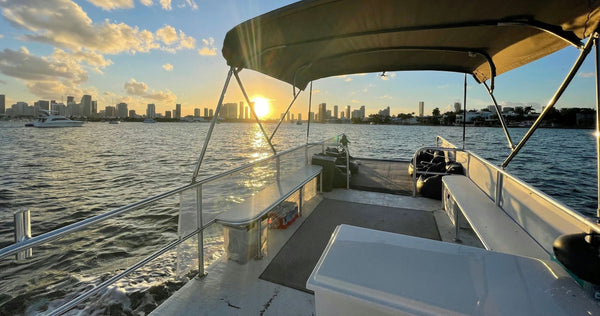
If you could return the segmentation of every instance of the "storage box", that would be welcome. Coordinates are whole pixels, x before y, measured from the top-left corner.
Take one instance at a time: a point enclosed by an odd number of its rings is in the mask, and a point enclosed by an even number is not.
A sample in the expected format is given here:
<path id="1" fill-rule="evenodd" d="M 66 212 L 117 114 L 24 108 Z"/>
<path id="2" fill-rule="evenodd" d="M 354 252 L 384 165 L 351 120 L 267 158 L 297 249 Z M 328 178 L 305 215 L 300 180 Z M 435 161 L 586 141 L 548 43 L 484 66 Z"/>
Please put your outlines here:
<path id="1" fill-rule="evenodd" d="M 273 208 L 268 214 L 268 218 L 269 228 L 274 229 L 284 229 L 293 223 L 298 216 L 298 206 L 296 202 L 285 201 Z"/>
<path id="2" fill-rule="evenodd" d="M 260 241 L 260 254 L 259 251 L 258 221 L 256 221 L 246 225 L 235 226 L 223 225 L 224 239 L 224 245 L 228 259 L 244 264 L 254 257 L 266 255 L 267 247 L 268 219 L 261 220 Z"/>

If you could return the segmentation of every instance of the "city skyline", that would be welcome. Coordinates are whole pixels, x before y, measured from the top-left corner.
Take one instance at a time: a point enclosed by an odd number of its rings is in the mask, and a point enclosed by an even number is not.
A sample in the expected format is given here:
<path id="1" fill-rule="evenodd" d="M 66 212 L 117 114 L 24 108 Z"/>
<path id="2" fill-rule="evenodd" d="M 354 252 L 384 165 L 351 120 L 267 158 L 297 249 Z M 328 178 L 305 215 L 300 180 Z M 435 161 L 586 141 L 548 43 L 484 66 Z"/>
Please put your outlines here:
<path id="1" fill-rule="evenodd" d="M 70 96 L 78 100 L 84 95 L 93 95 L 99 109 L 124 103 L 137 113 L 144 113 L 148 104 L 155 104 L 157 113 L 168 111 L 181 117 L 194 114 L 194 109 L 215 108 L 226 77 L 227 66 L 220 52 L 225 33 L 240 22 L 292 2 L 288 1 L 258 2 L 223 1 L 216 3 L 201 3 L 193 0 L 95 1 L 50 0 L 39 2 L 9 1 L 0 2 L 3 14 L 0 23 L 0 94 L 6 95 L 6 108 L 20 101 L 32 103 L 38 100 L 55 100 L 64 102 Z M 420 100 L 426 104 L 425 114 L 437 106 L 442 112 L 452 110 L 455 102 L 463 101 L 463 74 L 432 72 L 386 72 L 386 76 L 375 73 L 340 76 L 314 81 L 312 100 L 313 112 L 321 102 L 338 106 L 339 116 L 349 104 L 354 110 L 365 104 L 368 116 L 388 106 L 393 114 L 416 112 L 415 108 Z M 538 110 L 549 100 L 567 72 L 564 61 L 574 61 L 579 51 L 571 46 L 548 57 L 497 77 L 495 93 L 501 106 L 532 106 Z M 292 98 L 291 86 L 251 71 L 244 71 L 240 74 L 250 97 L 261 96 L 271 102 L 270 118 L 277 118 L 284 112 Z M 592 58 L 588 59 L 556 107 L 593 107 L 595 103 Z M 467 109 L 480 109 L 492 103 L 484 88 L 468 76 Z M 290 112 L 308 117 L 308 89 L 299 96 Z M 226 102 L 240 102 L 244 99 L 236 83 L 232 82 L 226 96 Z M 179 114 L 175 104 L 182 105 Z M 46 21 L 48 16 L 54 17 L 50 23 Z"/>

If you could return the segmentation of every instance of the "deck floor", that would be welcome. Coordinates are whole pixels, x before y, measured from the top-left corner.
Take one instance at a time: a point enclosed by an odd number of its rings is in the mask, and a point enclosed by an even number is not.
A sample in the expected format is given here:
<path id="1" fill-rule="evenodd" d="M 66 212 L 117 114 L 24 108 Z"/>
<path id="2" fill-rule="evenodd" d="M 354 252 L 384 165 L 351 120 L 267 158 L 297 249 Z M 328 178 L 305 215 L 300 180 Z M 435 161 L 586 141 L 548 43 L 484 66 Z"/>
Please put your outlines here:
<path id="1" fill-rule="evenodd" d="M 318 206 L 329 207 L 329 200 L 343 201 L 363 210 L 370 221 L 377 221 L 377 212 L 368 212 L 368 210 L 380 207 L 419 211 L 433 215 L 436 219 L 430 221 L 428 229 L 433 229 L 445 241 L 445 232 L 452 231 L 443 225 L 450 226 L 438 215 L 441 205 L 439 201 L 423 198 L 362 191 L 336 189 L 331 192 L 319 195 L 305 205 L 303 216 L 297 219 L 291 226 L 284 230 L 269 230 L 267 254 L 261 260 L 251 260 L 244 265 L 222 258 L 208 268 L 205 278 L 192 280 L 155 310 L 152 314 L 159 315 L 314 315 L 314 295 L 275 283 L 259 279 L 261 275 L 284 246 L 294 236 L 296 231 L 304 224 L 310 224 L 308 220 L 313 212 Z M 405 221 L 401 226 L 410 227 L 405 233 L 419 229 L 424 223 Z M 335 226 L 336 221 L 343 223 L 343 218 L 337 220 L 333 217 L 327 220 Z M 360 221 L 360 217 L 354 220 Z"/>
<path id="2" fill-rule="evenodd" d="M 412 195 L 412 179 L 408 174 L 408 168 L 409 162 L 392 161 L 357 158 L 359 164 L 359 172 L 351 177 L 350 184 L 350 188 L 356 190 L 386 193 L 402 195 Z"/>

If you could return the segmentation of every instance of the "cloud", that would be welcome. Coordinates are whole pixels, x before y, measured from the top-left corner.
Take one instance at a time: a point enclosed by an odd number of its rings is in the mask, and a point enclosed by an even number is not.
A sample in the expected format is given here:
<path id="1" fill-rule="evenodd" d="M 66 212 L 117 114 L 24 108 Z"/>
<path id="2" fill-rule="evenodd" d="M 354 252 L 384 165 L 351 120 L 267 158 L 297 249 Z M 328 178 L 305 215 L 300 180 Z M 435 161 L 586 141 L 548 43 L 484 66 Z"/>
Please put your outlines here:
<path id="1" fill-rule="evenodd" d="M 171 26 L 167 25 L 164 26 L 164 27 L 156 31 L 157 36 L 161 41 L 167 45 L 170 45 L 175 42 L 178 38 L 176 29 Z"/>
<path id="2" fill-rule="evenodd" d="M 214 46 L 214 38 L 210 37 L 208 38 L 210 39 L 202 39 L 203 47 L 198 50 L 198 51 L 200 55 L 209 56 L 216 55 L 216 49 Z"/>
<path id="3" fill-rule="evenodd" d="M 352 99 L 351 102 L 354 103 L 360 103 L 360 101 L 355 99 Z"/>
<path id="4" fill-rule="evenodd" d="M 171 0 L 159 0 L 161 6 L 164 10 L 171 11 L 172 9 Z"/>
<path id="5" fill-rule="evenodd" d="M 141 96 L 145 94 L 148 88 L 146 84 L 142 82 L 138 82 L 133 78 L 131 78 L 129 82 L 124 83 L 124 88 L 127 93 L 131 95 L 136 95 Z"/>
<path id="6" fill-rule="evenodd" d="M 583 78 L 588 78 L 596 76 L 594 72 L 581 72 L 583 73 L 578 73 L 578 75 L 576 76 Z"/>
<path id="7" fill-rule="evenodd" d="M 129 9 L 134 7 L 134 5 L 133 0 L 86 0 L 89 2 L 105 10 L 109 11 L 115 9 Z"/>
<path id="8" fill-rule="evenodd" d="M 140 3 L 145 6 L 151 6 L 153 5 L 153 1 L 151 0 L 140 0 Z"/>
<path id="9" fill-rule="evenodd" d="M 352 81 L 352 78 L 349 77 L 347 78 L 343 81 L 348 82 Z"/>
<path id="10" fill-rule="evenodd" d="M 0 39 L 4 38 L 4 35 L 2 34 L 0 34 Z"/>
<path id="11" fill-rule="evenodd" d="M 173 69 L 173 68 L 172 64 L 168 63 L 167 63 L 163 65 L 162 64 L 162 68 L 167 71 L 172 71 Z"/>
<path id="12" fill-rule="evenodd" d="M 138 82 L 133 78 L 131 78 L 130 81 L 124 84 L 124 88 L 127 94 L 141 97 L 147 99 L 168 103 L 176 102 L 177 97 L 167 88 L 165 92 L 161 91 L 156 91 L 148 92 L 148 86 L 143 82 Z"/>
<path id="13" fill-rule="evenodd" d="M 393 99 L 393 97 L 389 95 L 385 94 L 387 95 L 384 95 L 377 98 L 381 99 Z"/>
<path id="14" fill-rule="evenodd" d="M 318 94 L 322 91 L 318 89 L 316 89 L 312 91 L 312 93 L 313 95 Z"/>
<path id="15" fill-rule="evenodd" d="M 153 32 L 128 25 L 124 23 L 112 23 L 108 20 L 98 23 L 94 23 L 79 5 L 67 0 L 52 0 L 40 1 L 33 4 L 29 1 L 11 0 L 0 1 L 0 5 L 3 9 L 2 13 L 5 19 L 18 28 L 24 29 L 29 32 L 21 37 L 21 39 L 45 43 L 74 51 L 80 51 L 84 49 L 104 54 L 112 54 L 127 53 L 134 54 L 139 52 L 144 53 L 161 48 L 161 42 L 175 46 L 169 49 L 193 48 L 194 39 L 179 31 L 179 42 L 172 26 L 166 26 L 158 30 L 156 38 Z"/>
<path id="16" fill-rule="evenodd" d="M 185 3 L 194 10 L 198 9 L 198 7 L 195 1 L 193 0 L 185 0 Z M 185 7 L 185 5 L 181 6 L 184 7 Z"/>

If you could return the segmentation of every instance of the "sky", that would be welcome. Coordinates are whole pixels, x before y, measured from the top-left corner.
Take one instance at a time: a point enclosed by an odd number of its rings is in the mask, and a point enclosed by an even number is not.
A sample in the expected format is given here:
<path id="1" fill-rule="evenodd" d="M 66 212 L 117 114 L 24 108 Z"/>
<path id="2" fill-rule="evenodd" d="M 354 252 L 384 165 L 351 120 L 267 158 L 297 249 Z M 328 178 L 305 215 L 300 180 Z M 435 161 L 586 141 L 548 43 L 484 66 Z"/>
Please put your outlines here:
<path id="1" fill-rule="evenodd" d="M 158 113 L 174 109 L 176 103 L 182 104 L 182 115 L 193 114 L 194 108 L 215 108 L 229 68 L 221 54 L 222 43 L 227 31 L 243 21 L 293 2 L 289 1 L 260 1 L 134 0 L 0 0 L 0 94 L 5 94 L 7 107 L 18 101 L 32 103 L 38 100 L 54 100 L 66 102 L 67 95 L 79 100 L 83 94 L 90 94 L 98 103 L 98 111 L 122 101 L 139 114 L 144 114 L 147 103 L 154 103 Z M 418 112 L 418 101 L 424 101 L 426 115 L 437 107 L 443 112 L 452 110 L 452 104 L 463 100 L 463 74 L 429 71 L 425 72 L 388 72 L 385 78 L 375 73 L 319 79 L 313 83 L 313 109 L 320 103 L 327 103 L 328 109 L 350 105 L 354 110 L 364 104 L 368 115 L 390 106 L 392 114 Z M 567 47 L 559 52 L 496 78 L 495 96 L 499 103 L 507 106 L 530 105 L 539 110 L 546 104 L 569 70 L 579 53 L 574 47 Z M 292 88 L 287 84 L 246 69 L 239 74 L 250 97 L 261 96 L 270 100 L 272 117 L 279 117 L 292 100 Z M 589 57 L 556 107 L 595 107 L 595 92 L 593 58 Z M 468 76 L 467 109 L 480 109 L 492 103 L 485 89 Z M 290 112 L 306 116 L 309 92 L 307 88 L 296 101 Z M 240 90 L 233 81 L 225 97 L 225 102 L 238 102 L 244 100 Z"/>

